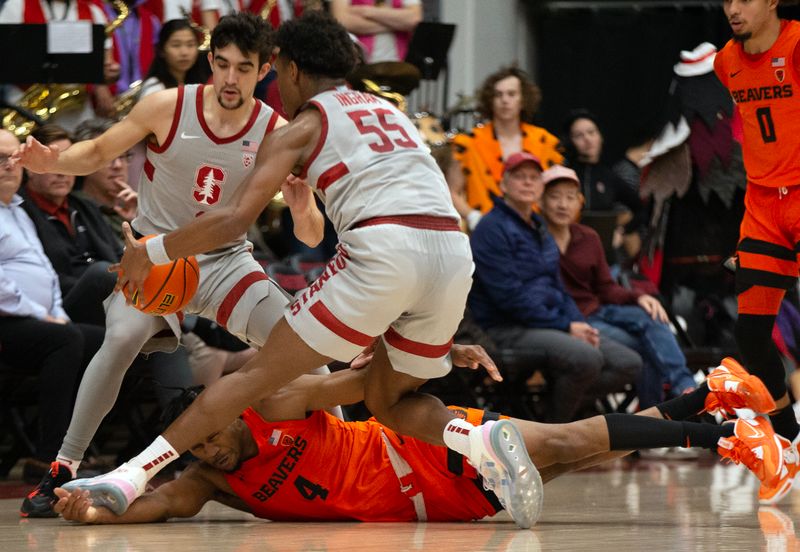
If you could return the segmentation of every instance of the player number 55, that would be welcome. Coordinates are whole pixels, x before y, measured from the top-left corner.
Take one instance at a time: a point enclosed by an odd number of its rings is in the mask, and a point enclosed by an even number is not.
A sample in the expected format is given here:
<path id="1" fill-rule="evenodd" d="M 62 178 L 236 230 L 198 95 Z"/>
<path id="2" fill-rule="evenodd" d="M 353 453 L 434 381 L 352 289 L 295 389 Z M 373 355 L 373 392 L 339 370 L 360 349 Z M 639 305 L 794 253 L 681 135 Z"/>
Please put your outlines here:
<path id="1" fill-rule="evenodd" d="M 417 146 L 402 126 L 388 119 L 394 115 L 391 110 L 384 108 L 378 108 L 370 110 L 357 110 L 346 112 L 354 123 L 359 132 L 363 135 L 374 135 L 379 141 L 369 143 L 369 147 L 375 152 L 382 153 L 393 151 L 396 147 L 407 148 L 413 148 Z M 365 123 L 365 119 L 373 116 L 376 118 L 378 125 Z M 390 138 L 389 133 L 400 135 L 394 139 Z"/>

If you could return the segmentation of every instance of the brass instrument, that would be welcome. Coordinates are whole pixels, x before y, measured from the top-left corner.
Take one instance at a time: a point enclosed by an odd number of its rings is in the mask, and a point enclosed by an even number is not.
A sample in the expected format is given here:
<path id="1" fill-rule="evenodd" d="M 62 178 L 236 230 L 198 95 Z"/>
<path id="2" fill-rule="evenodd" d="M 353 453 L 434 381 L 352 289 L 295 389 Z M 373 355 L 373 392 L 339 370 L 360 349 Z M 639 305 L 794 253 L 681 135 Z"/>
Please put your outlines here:
<path id="1" fill-rule="evenodd" d="M 211 32 L 206 26 L 196 23 L 192 18 L 190 13 L 184 8 L 180 8 L 183 15 L 187 20 L 191 28 L 196 32 L 202 34 L 203 40 L 197 49 L 202 52 L 207 52 L 210 50 Z"/>
<path id="2" fill-rule="evenodd" d="M 118 14 L 116 18 L 105 26 L 105 32 L 106 36 L 110 36 L 125 20 L 130 14 L 129 6 L 122 0 L 112 0 L 111 2 Z"/>
<path id="3" fill-rule="evenodd" d="M 86 101 L 86 85 L 62 84 L 40 84 L 32 84 L 16 103 L 23 110 L 33 114 L 43 123 L 47 122 L 55 113 L 80 107 Z M 22 112 L 12 109 L 7 109 L 0 112 L 3 127 L 22 140 L 40 123 L 27 117 Z M 113 0 L 112 4 L 117 12 L 118 16 L 104 28 L 107 37 L 118 28 L 130 14 L 129 7 L 121 0 Z"/>
<path id="4" fill-rule="evenodd" d="M 114 106 L 116 115 L 119 120 L 127 116 L 139 99 L 143 89 L 144 79 L 133 81 L 125 92 L 119 94 L 114 100 Z"/>
<path id="5" fill-rule="evenodd" d="M 399 110 L 405 112 L 407 107 L 405 96 L 396 92 L 392 92 L 380 86 L 370 79 L 362 79 L 362 82 L 368 92 L 383 98 L 391 102 L 397 106 Z"/>
<path id="6" fill-rule="evenodd" d="M 267 21 L 272 11 L 277 4 L 277 0 L 268 0 L 265 4 L 261 11 L 259 15 L 263 20 Z"/>

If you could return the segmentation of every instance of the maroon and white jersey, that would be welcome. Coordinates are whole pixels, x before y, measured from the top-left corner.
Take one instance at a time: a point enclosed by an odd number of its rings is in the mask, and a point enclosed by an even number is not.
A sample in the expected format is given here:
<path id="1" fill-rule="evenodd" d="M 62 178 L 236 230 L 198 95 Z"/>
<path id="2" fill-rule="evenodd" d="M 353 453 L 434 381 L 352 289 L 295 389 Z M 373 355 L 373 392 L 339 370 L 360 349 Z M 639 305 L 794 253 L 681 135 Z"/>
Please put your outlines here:
<path id="1" fill-rule="evenodd" d="M 355 223 L 376 217 L 399 215 L 427 215 L 460 219 L 454 207 L 444 177 L 416 129 L 404 113 L 387 101 L 370 94 L 351 90 L 343 86 L 313 96 L 303 109 L 316 108 L 322 116 L 322 132 L 312 155 L 301 174 L 324 202 L 327 215 L 340 235 Z"/>
<path id="2" fill-rule="evenodd" d="M 254 167 L 257 150 L 267 133 L 273 129 L 279 117 L 274 110 L 257 100 L 251 115 L 242 130 L 230 137 L 217 137 L 210 128 L 203 117 L 203 85 L 187 85 L 178 89 L 178 98 L 172 124 L 167 138 L 162 145 L 148 144 L 146 158 L 139 184 L 138 215 L 132 225 L 141 234 L 167 233 L 190 222 L 200 215 L 226 206 Z M 245 234 L 225 246 L 227 247 L 243 242 Z"/>

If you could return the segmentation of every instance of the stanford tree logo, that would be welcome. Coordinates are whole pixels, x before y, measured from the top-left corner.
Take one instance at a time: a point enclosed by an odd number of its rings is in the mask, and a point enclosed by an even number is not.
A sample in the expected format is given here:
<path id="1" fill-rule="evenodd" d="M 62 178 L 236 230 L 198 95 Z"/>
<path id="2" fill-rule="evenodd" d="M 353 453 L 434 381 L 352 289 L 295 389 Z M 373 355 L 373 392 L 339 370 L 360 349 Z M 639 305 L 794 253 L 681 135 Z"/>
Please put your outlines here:
<path id="1" fill-rule="evenodd" d="M 222 194 L 222 187 L 226 178 L 226 172 L 223 168 L 215 166 L 203 165 L 196 170 L 195 181 L 195 185 L 193 189 L 193 196 L 196 201 L 204 205 L 212 205 L 218 202 Z"/>

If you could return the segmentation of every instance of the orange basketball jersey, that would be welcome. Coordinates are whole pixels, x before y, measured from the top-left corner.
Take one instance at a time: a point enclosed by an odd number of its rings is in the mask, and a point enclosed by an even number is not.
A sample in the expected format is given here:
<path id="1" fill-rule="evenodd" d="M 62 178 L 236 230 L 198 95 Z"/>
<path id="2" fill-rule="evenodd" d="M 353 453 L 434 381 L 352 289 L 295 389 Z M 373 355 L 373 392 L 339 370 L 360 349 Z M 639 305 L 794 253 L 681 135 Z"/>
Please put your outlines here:
<path id="1" fill-rule="evenodd" d="M 800 38 L 800 22 L 782 20 L 779 37 L 768 51 L 755 55 L 746 53 L 741 43 L 731 39 L 715 58 L 715 72 L 722 83 L 729 91 L 740 112 L 743 123 L 743 149 L 745 166 L 749 182 L 768 187 L 784 187 L 800 184 L 800 77 L 794 63 L 794 53 Z"/>
<path id="2" fill-rule="evenodd" d="M 395 449 L 411 467 L 415 476 L 400 481 L 388 456 L 382 426 L 374 421 L 346 423 L 322 411 L 314 411 L 306 419 L 276 422 L 267 422 L 251 409 L 247 409 L 242 416 L 258 445 L 259 455 L 244 462 L 239 470 L 226 475 L 226 479 L 236 494 L 246 502 L 255 516 L 278 521 L 307 520 L 414 521 L 418 518 L 410 496 L 420 491 L 424 497 L 428 521 L 463 521 L 493 515 L 497 510 L 482 491 L 474 470 L 459 459 L 459 476 L 449 471 L 447 449 L 426 444 L 411 438 L 401 438 L 386 429 L 386 434 Z"/>

